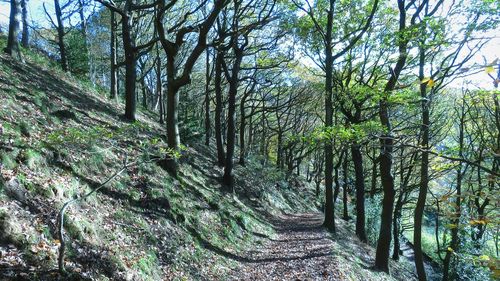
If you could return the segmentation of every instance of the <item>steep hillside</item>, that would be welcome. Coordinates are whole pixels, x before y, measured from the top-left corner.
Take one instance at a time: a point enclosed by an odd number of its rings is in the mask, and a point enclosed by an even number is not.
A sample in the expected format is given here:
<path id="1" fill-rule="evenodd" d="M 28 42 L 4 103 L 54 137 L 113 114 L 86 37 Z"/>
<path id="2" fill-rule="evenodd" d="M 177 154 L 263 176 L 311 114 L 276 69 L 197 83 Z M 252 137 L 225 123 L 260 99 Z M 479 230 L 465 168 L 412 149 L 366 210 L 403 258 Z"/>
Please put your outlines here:
<path id="1" fill-rule="evenodd" d="M 414 274 L 401 264 L 394 264 L 393 277 L 370 270 L 374 250 L 353 238 L 352 225 L 340 221 L 338 236 L 332 236 L 320 227 L 321 219 L 312 186 L 295 176 L 287 177 L 281 172 L 252 158 L 246 167 L 237 166 L 235 194 L 222 193 L 218 179 L 223 172 L 214 163 L 214 150 L 189 139 L 184 149 L 178 177 L 174 179 L 153 160 L 167 153 L 162 127 L 146 111 L 139 114 L 138 122 L 131 124 L 120 120 L 122 107 L 107 99 L 105 93 L 51 66 L 51 62 L 39 55 L 27 52 L 27 63 L 19 66 L 4 54 L 0 55 L 0 150 L 1 157 L 0 198 L 0 279 L 31 280 L 69 279 L 74 280 L 253 280 L 258 279 L 291 280 L 296 278 L 326 280 L 412 280 Z M 98 191 L 87 198 L 70 205 L 66 212 L 64 226 L 67 246 L 65 264 L 69 275 L 62 277 L 57 271 L 57 254 L 60 243 L 57 232 L 57 218 L 59 210 L 67 200 L 81 197 L 99 187 Z M 124 171 L 102 186 L 119 170 Z"/>

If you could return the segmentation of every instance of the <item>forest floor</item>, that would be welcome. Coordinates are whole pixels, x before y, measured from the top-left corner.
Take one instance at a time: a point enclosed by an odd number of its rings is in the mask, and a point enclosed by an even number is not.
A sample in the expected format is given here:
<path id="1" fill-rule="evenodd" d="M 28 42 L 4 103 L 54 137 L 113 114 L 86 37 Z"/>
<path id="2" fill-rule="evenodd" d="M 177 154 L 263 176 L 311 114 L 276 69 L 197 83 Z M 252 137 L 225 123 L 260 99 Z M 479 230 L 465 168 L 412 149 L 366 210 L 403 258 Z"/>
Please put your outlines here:
<path id="1" fill-rule="evenodd" d="M 323 219 L 323 213 L 297 213 L 291 214 L 283 213 L 283 214 L 268 218 L 274 227 L 276 232 L 273 237 L 266 237 L 266 242 L 248 251 L 244 252 L 240 258 L 242 266 L 233 271 L 229 280 L 374 280 L 391 280 L 389 276 L 374 272 L 371 268 L 374 262 L 373 258 L 374 254 L 373 248 L 353 237 L 349 222 L 340 219 L 337 223 L 337 234 L 332 234 L 322 227 Z M 396 273 L 397 280 L 416 280 L 415 274 L 406 268 L 394 265 L 393 269 Z"/>
<path id="2" fill-rule="evenodd" d="M 234 280 L 244 280 L 259 279 L 264 277 L 268 280 L 285 280 L 301 279 L 299 280 L 323 279 L 340 280 L 345 279 L 345 274 L 340 271 L 338 262 L 333 253 L 334 244 L 331 235 L 321 226 L 322 222 L 322 216 L 318 213 L 307 213 L 303 214 L 285 214 L 272 219 L 273 224 L 277 232 L 274 238 L 268 238 L 266 243 L 251 250 L 245 253 L 243 266 L 235 272 L 233 276 Z"/>

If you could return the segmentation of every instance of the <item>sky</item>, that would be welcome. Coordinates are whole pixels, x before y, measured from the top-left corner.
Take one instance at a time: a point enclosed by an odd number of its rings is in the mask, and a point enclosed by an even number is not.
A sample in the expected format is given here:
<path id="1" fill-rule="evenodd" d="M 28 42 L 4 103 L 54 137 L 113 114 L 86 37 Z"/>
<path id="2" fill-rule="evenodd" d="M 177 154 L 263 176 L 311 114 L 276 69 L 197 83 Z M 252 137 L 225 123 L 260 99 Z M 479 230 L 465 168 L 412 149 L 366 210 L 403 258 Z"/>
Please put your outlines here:
<path id="1" fill-rule="evenodd" d="M 451 87 L 461 88 L 464 86 L 473 89 L 477 88 L 490 90 L 493 89 L 493 81 L 484 70 L 485 68 L 485 62 L 490 63 L 496 59 L 500 59 L 500 26 L 498 28 L 487 33 L 484 35 L 492 38 L 482 49 L 479 53 L 475 55 L 468 65 L 469 67 L 472 66 L 472 69 L 476 69 L 475 74 L 457 79 L 450 84 Z M 49 25 L 43 8 L 43 4 L 44 2 L 49 13 L 53 11 L 53 0 L 29 0 L 28 7 L 29 19 L 39 25 Z M 0 25 L 5 32 L 8 28 L 8 21 L 10 8 L 10 4 L 7 2 L 0 2 Z"/>

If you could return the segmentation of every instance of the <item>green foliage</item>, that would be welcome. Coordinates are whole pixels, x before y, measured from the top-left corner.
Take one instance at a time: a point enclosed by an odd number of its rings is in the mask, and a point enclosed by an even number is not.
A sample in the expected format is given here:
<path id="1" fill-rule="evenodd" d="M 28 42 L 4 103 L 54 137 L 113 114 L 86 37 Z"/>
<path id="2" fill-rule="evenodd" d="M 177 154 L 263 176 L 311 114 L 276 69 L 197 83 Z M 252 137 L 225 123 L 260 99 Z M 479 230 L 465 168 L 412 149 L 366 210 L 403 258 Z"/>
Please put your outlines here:
<path id="1" fill-rule="evenodd" d="M 44 159 L 42 155 L 38 152 L 32 149 L 28 149 L 23 152 L 24 154 L 25 163 L 30 169 L 34 169 L 36 168 L 43 163 Z"/>
<path id="2" fill-rule="evenodd" d="M 47 116 L 49 113 L 50 108 L 51 104 L 47 96 L 44 92 L 38 91 L 40 92 L 36 92 L 33 97 L 33 102 L 40 110 L 43 114 Z"/>
<path id="3" fill-rule="evenodd" d="M 158 259 L 155 252 L 153 251 L 148 251 L 145 255 L 140 258 L 134 265 L 134 267 L 140 271 L 141 277 L 145 280 L 156 280 L 161 279 L 161 274 L 158 270 Z"/>
<path id="4" fill-rule="evenodd" d="M 85 76 L 89 71 L 89 60 L 87 48 L 87 40 L 79 29 L 72 29 L 65 37 L 65 43 L 67 46 L 68 60 L 68 64 L 70 69 L 72 73 L 78 76 Z"/>
<path id="5" fill-rule="evenodd" d="M 14 149 L 10 152 L 2 152 L 1 155 L 1 163 L 4 169 L 12 169 L 16 168 L 18 164 L 16 160 L 18 153 L 19 155 L 20 150 L 18 149 Z"/>

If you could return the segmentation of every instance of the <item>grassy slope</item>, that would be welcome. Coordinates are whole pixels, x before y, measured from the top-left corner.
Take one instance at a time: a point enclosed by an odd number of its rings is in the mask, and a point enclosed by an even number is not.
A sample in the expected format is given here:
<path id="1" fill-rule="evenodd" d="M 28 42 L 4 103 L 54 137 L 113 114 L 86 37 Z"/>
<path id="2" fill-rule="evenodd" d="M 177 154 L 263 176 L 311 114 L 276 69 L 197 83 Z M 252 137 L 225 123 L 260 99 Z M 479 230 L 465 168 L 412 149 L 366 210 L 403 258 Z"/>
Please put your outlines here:
<path id="1" fill-rule="evenodd" d="M 171 279 L 188 280 L 205 278 L 220 279 L 240 265 L 225 253 L 237 253 L 263 242 L 263 236 L 272 235 L 273 229 L 266 219 L 268 215 L 282 211 L 316 211 L 312 188 L 299 179 L 283 180 L 283 175 L 271 167 L 264 167 L 252 160 L 246 167 L 236 167 L 236 194 L 222 194 L 217 180 L 222 171 L 213 165 L 214 151 L 194 142 L 187 146 L 181 165 L 178 179 L 174 179 L 154 163 L 148 162 L 129 169 L 115 180 L 84 202 L 76 204 L 69 208 L 65 226 L 70 244 L 66 264 L 74 278 L 149 280 Z M 3 132 L 0 136 L 1 173 L 0 187 L 0 243 L 0 277 L 16 276 L 28 279 L 50 279 L 56 276 L 55 270 L 58 241 L 55 237 L 55 220 L 59 209 L 65 201 L 90 191 L 121 167 L 125 157 L 131 161 L 146 161 L 152 156 L 164 154 L 165 147 L 162 129 L 148 113 L 139 113 L 139 123 L 131 124 L 120 121 L 119 115 L 124 109 L 105 98 L 105 93 L 99 92 L 88 84 L 63 73 L 49 61 L 34 53 L 29 53 L 26 64 L 21 68 L 4 55 L 0 55 L 0 120 Z M 357 260 L 355 251 L 357 242 L 347 239 L 334 250 L 345 261 L 352 280 L 378 280 L 379 274 L 374 275 Z M 5 187 L 14 181 L 20 182 L 20 191 L 26 194 L 19 203 Z M 345 226 L 345 236 L 353 236 Z M 6 41 L 0 39 L 0 50 Z"/>

